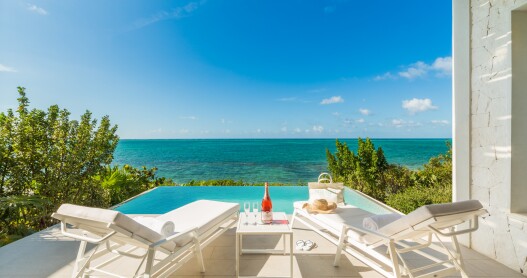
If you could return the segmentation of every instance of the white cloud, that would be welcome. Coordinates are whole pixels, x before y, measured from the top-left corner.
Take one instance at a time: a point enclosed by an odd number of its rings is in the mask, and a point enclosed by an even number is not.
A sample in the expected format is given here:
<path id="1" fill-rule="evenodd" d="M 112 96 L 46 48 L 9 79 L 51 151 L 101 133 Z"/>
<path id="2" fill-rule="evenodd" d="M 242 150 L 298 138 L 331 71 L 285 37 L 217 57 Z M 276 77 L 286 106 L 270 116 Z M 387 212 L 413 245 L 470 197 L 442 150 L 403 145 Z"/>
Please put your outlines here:
<path id="1" fill-rule="evenodd" d="M 410 121 L 406 121 L 401 119 L 392 119 L 392 125 L 398 128 L 405 127 L 418 127 L 423 125 L 419 122 Z"/>
<path id="2" fill-rule="evenodd" d="M 393 125 L 397 127 L 402 127 L 405 123 L 406 125 L 406 121 L 405 121 L 401 119 L 393 119 L 392 121 L 392 125 Z"/>
<path id="3" fill-rule="evenodd" d="M 406 70 L 399 72 L 399 76 L 409 79 L 413 79 L 417 77 L 421 77 L 425 75 L 428 71 L 429 67 L 426 63 L 419 61 L 409 66 Z"/>
<path id="4" fill-rule="evenodd" d="M 17 70 L 11 67 L 0 64 L 0 72 L 17 72 Z"/>
<path id="5" fill-rule="evenodd" d="M 179 132 L 181 134 L 188 134 L 189 132 L 189 130 L 187 129 L 180 129 Z"/>
<path id="6" fill-rule="evenodd" d="M 414 98 L 410 100 L 403 100 L 402 103 L 402 107 L 407 110 L 412 114 L 414 114 L 418 112 L 423 112 L 429 110 L 433 110 L 438 109 L 438 107 L 433 105 L 431 100 L 427 98 L 425 99 L 420 99 Z"/>
<path id="7" fill-rule="evenodd" d="M 281 128 L 282 133 L 283 132 L 287 132 L 287 126 L 286 128 L 285 126 Z"/>
<path id="8" fill-rule="evenodd" d="M 323 132 L 324 128 L 324 127 L 320 125 L 316 125 L 312 127 L 313 132 L 319 133 Z"/>
<path id="9" fill-rule="evenodd" d="M 449 125 L 450 122 L 446 120 L 432 120 L 431 123 L 437 125 Z"/>
<path id="10" fill-rule="evenodd" d="M 261 133 L 262 132 L 261 129 L 257 129 L 256 132 L 257 133 Z"/>
<path id="11" fill-rule="evenodd" d="M 333 112 L 332 115 L 337 117 L 341 115 L 340 114 L 339 112 Z"/>
<path id="12" fill-rule="evenodd" d="M 389 72 L 387 72 L 382 75 L 378 75 L 373 78 L 374 81 L 380 81 L 390 79 L 396 79 L 398 78 Z"/>
<path id="13" fill-rule="evenodd" d="M 361 114 L 367 116 L 371 114 L 371 111 L 367 109 L 361 108 L 360 107 L 359 111 Z"/>
<path id="14" fill-rule="evenodd" d="M 295 128 L 294 131 L 296 133 L 300 133 L 301 131 L 301 129 L 299 128 Z"/>
<path id="15" fill-rule="evenodd" d="M 445 57 L 440 57 L 436 58 L 432 64 L 428 64 L 422 61 L 418 61 L 409 65 L 405 67 L 395 75 L 391 72 L 387 72 L 381 75 L 378 75 L 373 78 L 374 81 L 380 81 L 390 79 L 397 79 L 400 77 L 405 78 L 410 80 L 427 76 L 430 73 L 435 73 L 436 77 L 450 76 L 452 72 L 452 58 L 449 56 Z"/>
<path id="16" fill-rule="evenodd" d="M 199 119 L 195 116 L 181 116 L 180 119 L 187 120 L 196 120 Z"/>
<path id="17" fill-rule="evenodd" d="M 354 121 L 357 123 L 363 123 L 366 121 L 362 118 L 360 118 Z"/>
<path id="18" fill-rule="evenodd" d="M 147 18 L 139 19 L 141 20 L 136 21 L 135 26 L 137 28 L 141 28 L 154 23 L 165 20 L 174 19 L 178 19 L 183 18 L 189 16 L 202 5 L 207 1 L 202 0 L 198 2 L 191 2 L 183 6 L 177 7 L 169 11 L 161 11 Z"/>
<path id="19" fill-rule="evenodd" d="M 27 10 L 28 10 L 35 13 L 42 15 L 46 15 L 49 13 L 46 10 L 33 4 L 27 4 Z"/>
<path id="20" fill-rule="evenodd" d="M 344 102 L 344 99 L 340 96 L 332 96 L 332 97 L 327 99 L 323 99 L 320 104 L 324 105 L 331 104 L 340 103 Z"/>
<path id="21" fill-rule="evenodd" d="M 450 57 L 440 57 L 436 59 L 432 65 L 432 69 L 436 70 L 438 73 L 438 75 L 451 75 L 452 71 L 452 58 Z"/>

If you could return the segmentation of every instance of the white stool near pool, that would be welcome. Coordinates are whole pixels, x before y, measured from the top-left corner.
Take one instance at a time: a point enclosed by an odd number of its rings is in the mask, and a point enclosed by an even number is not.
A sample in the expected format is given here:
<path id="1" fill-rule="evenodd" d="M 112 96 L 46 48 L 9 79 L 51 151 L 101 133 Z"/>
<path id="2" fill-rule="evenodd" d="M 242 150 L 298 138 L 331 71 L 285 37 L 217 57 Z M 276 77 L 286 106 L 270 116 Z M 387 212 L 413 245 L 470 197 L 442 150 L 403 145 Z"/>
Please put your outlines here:
<path id="1" fill-rule="evenodd" d="M 251 222 L 251 216 L 249 216 L 249 220 L 243 213 L 240 215 L 236 232 L 236 276 L 240 277 L 239 268 L 240 270 L 240 256 L 245 253 L 246 254 L 281 254 L 286 255 L 286 235 L 289 235 L 289 239 L 290 247 L 289 245 L 290 265 L 290 277 L 293 277 L 293 231 L 285 213 L 283 212 L 273 212 L 273 222 L 270 224 L 265 224 L 259 223 L 254 226 L 254 217 Z M 282 235 L 283 246 L 283 250 L 269 249 L 243 249 L 243 235 Z M 258 214 L 255 219 L 260 219 L 260 215 Z"/>

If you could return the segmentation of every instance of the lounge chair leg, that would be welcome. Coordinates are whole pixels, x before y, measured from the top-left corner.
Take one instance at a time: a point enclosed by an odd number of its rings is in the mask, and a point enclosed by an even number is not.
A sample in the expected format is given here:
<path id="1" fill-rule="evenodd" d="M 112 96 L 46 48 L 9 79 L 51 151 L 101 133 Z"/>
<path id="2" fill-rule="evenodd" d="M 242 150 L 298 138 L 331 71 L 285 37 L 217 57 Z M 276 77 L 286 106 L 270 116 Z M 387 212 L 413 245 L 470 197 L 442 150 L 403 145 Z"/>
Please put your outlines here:
<path id="1" fill-rule="evenodd" d="M 445 254 L 448 255 L 448 256 L 450 260 L 453 264 L 456 269 L 460 271 L 461 276 L 464 278 L 468 278 L 468 275 L 465 273 L 464 268 L 460 263 L 461 259 L 461 255 L 460 253 L 452 254 L 451 250 L 447 248 L 437 233 L 435 233 L 435 235 L 441 245 L 446 252 Z M 452 241 L 456 241 L 457 243 L 457 239 L 455 239 L 455 235 L 451 236 Z M 459 259 L 455 257 L 459 254 Z M 455 250 L 453 251 L 457 252 L 460 250 Z M 456 246 L 459 248 L 459 245 Z"/>
<path id="2" fill-rule="evenodd" d="M 345 244 L 345 240 L 348 229 L 348 228 L 344 226 L 342 229 L 341 234 L 339 238 L 339 242 L 337 246 L 337 249 L 334 261 L 334 266 L 337 267 L 339 266 L 341 254 Z"/>
<path id="3" fill-rule="evenodd" d="M 154 260 L 155 250 L 156 249 L 150 248 L 149 248 L 147 252 L 147 259 L 146 263 L 145 268 L 144 278 L 150 278 Z"/>
<path id="4" fill-rule="evenodd" d="M 454 254 L 459 264 L 463 269 L 464 266 L 464 262 L 463 264 L 462 256 L 459 244 L 456 236 L 455 235 L 451 237 L 451 243 L 454 250 Z M 453 228 L 452 227 L 451 232 L 453 232 Z"/>
<path id="5" fill-rule="evenodd" d="M 194 239 L 194 246 L 197 258 L 198 263 L 200 267 L 201 272 L 204 273 L 205 271 L 204 260 L 202 254 L 201 246 L 198 237 L 197 239 L 197 234 L 194 234 L 195 238 Z"/>
<path id="6" fill-rule="evenodd" d="M 291 225 L 290 223 L 291 230 L 293 228 L 296 216 L 296 209 L 295 209 L 292 215 L 291 222 L 290 221 Z"/>
<path id="7" fill-rule="evenodd" d="M 456 260 L 458 264 L 458 266 L 460 273 L 463 278 L 468 278 L 468 276 L 464 270 L 464 264 L 460 248 L 457 238 L 455 235 L 451 237 L 451 240 L 454 251 L 454 255 L 457 257 L 453 259 Z M 455 230 L 452 227 L 451 231 Z"/>
<path id="8" fill-rule="evenodd" d="M 102 244 L 98 244 L 93 250 L 89 256 L 85 257 L 84 255 L 81 259 L 85 260 L 84 264 L 80 265 L 80 269 L 77 270 L 77 273 L 74 273 L 73 277 L 75 278 L 84 277 L 89 277 L 87 276 L 89 275 L 84 273 L 87 267 L 88 269 L 93 255 L 95 255 L 96 254 L 98 249 L 101 245 Z M 84 250 L 85 248 L 87 246 L 84 246 Z"/>
<path id="9" fill-rule="evenodd" d="M 400 269 L 399 268 L 398 257 L 395 245 L 395 242 L 392 240 L 390 240 L 388 247 L 393 266 L 393 271 L 394 277 L 399 278 L 401 277 Z"/>
<path id="10" fill-rule="evenodd" d="M 72 277 L 76 277 L 78 273 L 79 269 L 79 265 L 83 259 L 84 257 L 85 251 L 87 244 L 87 242 L 85 241 L 81 241 L 80 244 L 76 260 L 74 264 L 74 268 L 73 270 Z"/>

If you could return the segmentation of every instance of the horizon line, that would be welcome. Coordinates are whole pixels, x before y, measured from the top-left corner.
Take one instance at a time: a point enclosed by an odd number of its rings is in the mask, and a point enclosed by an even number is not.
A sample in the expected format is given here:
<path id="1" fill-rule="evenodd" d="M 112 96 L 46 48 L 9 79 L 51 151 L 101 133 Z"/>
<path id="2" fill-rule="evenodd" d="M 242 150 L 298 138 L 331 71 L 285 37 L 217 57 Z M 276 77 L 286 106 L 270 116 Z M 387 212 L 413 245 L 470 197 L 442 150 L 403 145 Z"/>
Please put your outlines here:
<path id="1" fill-rule="evenodd" d="M 119 138 L 119 140 L 293 140 L 291 139 L 298 140 L 335 140 L 340 139 L 344 140 L 355 139 L 367 139 L 367 138 L 376 140 L 381 139 L 389 139 L 393 140 L 394 139 L 398 140 L 405 139 L 419 139 L 423 140 L 440 139 L 448 139 L 452 140 L 452 137 L 353 137 L 331 138 L 302 138 L 294 137 L 288 138 L 290 137 L 278 138 L 258 138 L 246 137 L 230 138 L 216 137 L 214 138 Z"/>

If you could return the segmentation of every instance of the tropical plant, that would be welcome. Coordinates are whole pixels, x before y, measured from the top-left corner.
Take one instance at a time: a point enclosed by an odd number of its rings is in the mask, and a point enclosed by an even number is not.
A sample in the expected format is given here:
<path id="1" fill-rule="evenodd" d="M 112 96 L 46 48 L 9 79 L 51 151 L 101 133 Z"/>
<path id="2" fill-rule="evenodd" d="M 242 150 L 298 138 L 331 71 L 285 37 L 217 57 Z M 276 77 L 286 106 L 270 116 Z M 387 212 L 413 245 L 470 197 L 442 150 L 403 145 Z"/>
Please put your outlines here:
<path id="1" fill-rule="evenodd" d="M 452 187 L 450 186 L 441 185 L 426 187 L 418 185 L 419 186 L 415 186 L 409 187 L 405 190 L 401 192 L 388 196 L 385 203 L 404 213 L 409 213 L 422 206 L 425 205 L 451 202 L 452 198 Z"/>
<path id="2" fill-rule="evenodd" d="M 384 155 L 382 148 L 376 149 L 370 139 L 363 140 L 359 137 L 357 154 L 350 150 L 346 143 L 342 143 L 336 139 L 337 150 L 334 156 L 328 149 L 326 152 L 328 163 L 328 169 L 332 174 L 335 181 L 343 182 L 353 188 L 363 192 L 379 200 L 384 200 L 387 188 L 385 180 L 385 172 L 389 169 L 389 165 Z"/>
<path id="3" fill-rule="evenodd" d="M 359 137 L 357 154 L 350 150 L 346 143 L 336 142 L 336 151 L 334 155 L 328 150 L 326 150 L 329 170 L 336 181 L 344 182 L 348 186 L 363 192 L 405 213 L 410 212 L 423 205 L 439 203 L 451 202 L 452 190 L 452 170 L 451 147 L 447 142 L 449 149 L 446 154 L 442 154 L 431 158 L 427 164 L 423 165 L 423 169 L 411 170 L 403 166 L 388 163 L 381 148 L 376 149 L 370 139 L 363 140 Z"/>
<path id="4" fill-rule="evenodd" d="M 102 117 L 100 121 L 92 118 L 92 114 L 88 110 L 78 120 L 70 120 L 70 112 L 55 105 L 51 106 L 45 111 L 37 109 L 29 110 L 29 101 L 23 87 L 18 87 L 19 98 L 17 110 L 10 109 L 0 113 L 0 245 L 53 224 L 50 214 L 64 203 L 70 203 L 90 206 L 107 207 L 155 186 L 166 183 L 173 184 L 171 180 L 155 177 L 156 168 L 148 169 L 144 167 L 137 169 L 127 165 L 122 168 L 109 166 L 113 159 L 113 154 L 119 139 L 116 134 L 117 126 L 111 124 L 108 116 Z"/>
<path id="5" fill-rule="evenodd" d="M 95 181 L 102 186 L 108 199 L 108 205 L 114 205 L 120 203 L 142 192 L 153 188 L 160 185 L 172 185 L 174 184 L 172 180 L 161 177 L 156 177 L 155 175 L 157 168 L 148 169 L 143 165 L 140 170 L 129 165 L 124 165 L 123 167 L 115 166 L 107 166 L 99 175 L 95 177 Z"/>

